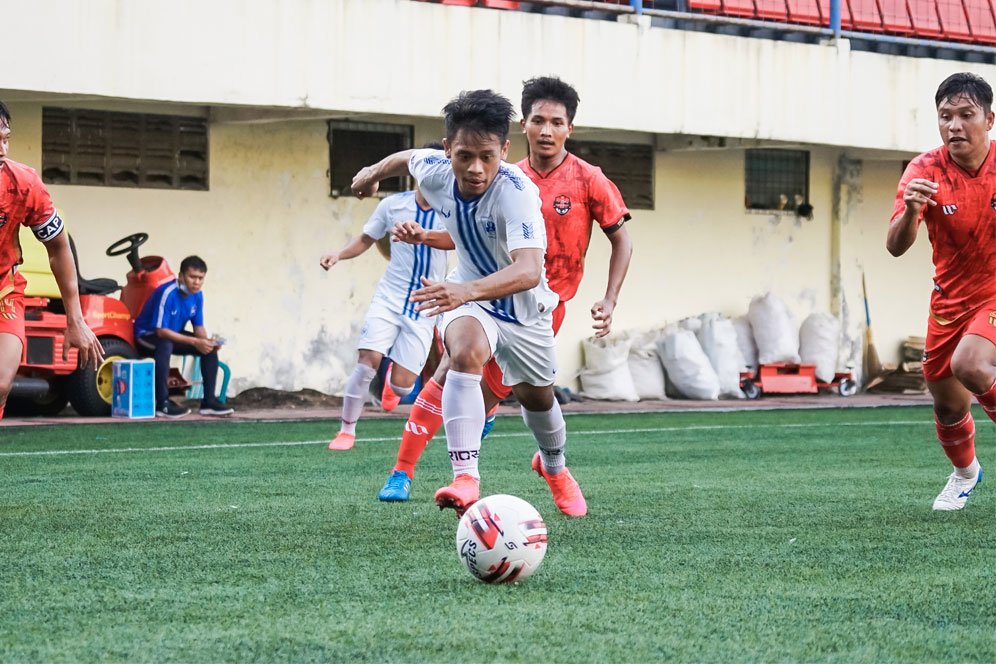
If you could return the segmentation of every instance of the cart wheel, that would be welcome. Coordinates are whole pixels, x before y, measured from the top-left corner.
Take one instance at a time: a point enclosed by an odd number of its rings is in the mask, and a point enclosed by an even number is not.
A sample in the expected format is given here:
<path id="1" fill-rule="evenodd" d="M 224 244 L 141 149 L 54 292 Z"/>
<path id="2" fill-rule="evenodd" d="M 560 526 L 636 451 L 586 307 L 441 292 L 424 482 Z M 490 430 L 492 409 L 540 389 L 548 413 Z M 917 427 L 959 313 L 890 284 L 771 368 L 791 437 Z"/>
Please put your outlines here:
<path id="1" fill-rule="evenodd" d="M 848 397 L 852 396 L 857 393 L 858 386 L 855 380 L 848 378 L 842 378 L 838 385 L 838 391 L 841 396 Z"/>
<path id="2" fill-rule="evenodd" d="M 741 388 L 747 399 L 752 400 L 757 399 L 761 394 L 761 388 L 752 380 L 748 379 L 741 382 Z"/>

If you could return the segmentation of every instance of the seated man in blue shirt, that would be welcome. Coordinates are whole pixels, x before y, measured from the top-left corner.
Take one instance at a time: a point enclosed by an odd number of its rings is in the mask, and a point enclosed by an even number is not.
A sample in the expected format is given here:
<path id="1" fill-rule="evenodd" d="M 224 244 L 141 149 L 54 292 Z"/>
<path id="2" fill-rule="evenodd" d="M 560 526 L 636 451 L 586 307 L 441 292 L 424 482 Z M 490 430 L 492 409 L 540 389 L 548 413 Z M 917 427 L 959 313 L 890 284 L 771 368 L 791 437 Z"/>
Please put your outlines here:
<path id="1" fill-rule="evenodd" d="M 147 300 L 135 322 L 135 336 L 139 352 L 155 359 L 156 417 L 178 418 L 187 415 L 190 411 L 169 399 L 167 383 L 171 355 L 200 356 L 204 395 L 199 410 L 201 415 L 230 416 L 234 411 L 218 401 L 215 390 L 219 363 L 218 350 L 221 344 L 215 339 L 208 338 L 203 319 L 204 296 L 201 291 L 207 269 L 206 263 L 199 256 L 190 256 L 181 261 L 179 277 L 158 287 Z M 184 329 L 188 322 L 192 322 L 193 333 Z"/>

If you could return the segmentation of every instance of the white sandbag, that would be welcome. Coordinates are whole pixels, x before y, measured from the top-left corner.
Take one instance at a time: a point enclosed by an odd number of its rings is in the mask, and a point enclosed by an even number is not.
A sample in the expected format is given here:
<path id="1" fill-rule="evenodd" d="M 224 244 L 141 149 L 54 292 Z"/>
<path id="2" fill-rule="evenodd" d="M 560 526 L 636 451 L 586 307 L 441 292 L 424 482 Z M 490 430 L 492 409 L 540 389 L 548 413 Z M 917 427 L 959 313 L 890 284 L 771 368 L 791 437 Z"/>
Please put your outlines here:
<path id="1" fill-rule="evenodd" d="M 794 320 L 787 307 L 781 299 L 770 292 L 762 296 L 755 296 L 749 305 L 748 316 L 758 350 L 758 362 L 762 364 L 784 362 L 796 364 L 800 362 L 799 351 L 799 332 Z"/>
<path id="2" fill-rule="evenodd" d="M 800 356 L 803 363 L 816 365 L 816 377 L 822 382 L 831 382 L 836 374 L 840 341 L 840 322 L 836 317 L 828 313 L 813 313 L 805 319 L 800 328 Z"/>
<path id="3" fill-rule="evenodd" d="M 633 338 L 628 358 L 628 366 L 634 387 L 640 400 L 661 400 L 666 398 L 664 368 L 657 350 L 656 341 L 659 335 L 656 330 Z"/>
<path id="4" fill-rule="evenodd" d="M 585 359 L 585 366 L 580 373 L 581 391 L 584 396 L 591 399 L 633 401 L 639 400 L 629 369 L 628 360 L 631 340 L 623 335 L 616 335 L 611 337 L 599 338 L 594 337 L 582 340 Z"/>
<path id="5" fill-rule="evenodd" d="M 758 367 L 758 350 L 754 338 L 750 322 L 747 316 L 743 315 L 732 319 L 732 323 L 735 329 L 737 336 L 737 340 L 744 362 L 746 368 L 752 371 L 756 371 Z"/>
<path id="6" fill-rule="evenodd" d="M 689 317 L 678 321 L 677 326 L 683 329 L 689 330 L 696 333 L 700 330 L 702 324 L 699 317 Z"/>
<path id="7" fill-rule="evenodd" d="M 718 399 L 720 390 L 719 380 L 709 360 L 693 332 L 685 328 L 666 332 L 658 342 L 658 351 L 661 357 L 666 371 L 668 388 L 673 388 L 683 396 L 690 399 L 711 400 Z"/>
<path id="8" fill-rule="evenodd" d="M 740 373 L 745 363 L 737 341 L 737 334 L 732 322 L 727 318 L 715 313 L 708 313 L 700 316 L 702 326 L 696 335 L 705 354 L 716 373 L 720 390 L 719 397 L 745 398 L 740 388 Z"/>

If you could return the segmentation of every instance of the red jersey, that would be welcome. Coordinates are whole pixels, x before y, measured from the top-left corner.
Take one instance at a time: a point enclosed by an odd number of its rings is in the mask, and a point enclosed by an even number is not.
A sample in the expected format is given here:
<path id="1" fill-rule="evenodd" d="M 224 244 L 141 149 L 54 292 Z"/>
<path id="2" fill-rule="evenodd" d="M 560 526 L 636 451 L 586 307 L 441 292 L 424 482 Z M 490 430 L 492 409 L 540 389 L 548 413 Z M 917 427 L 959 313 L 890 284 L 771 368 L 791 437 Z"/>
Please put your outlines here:
<path id="1" fill-rule="evenodd" d="M 517 164 L 539 189 L 547 234 L 547 246 L 545 262 L 546 274 L 550 288 L 558 294 L 562 303 L 573 299 L 583 275 L 584 259 L 590 242 L 593 220 L 609 233 L 631 217 L 617 187 L 604 174 L 600 168 L 568 153 L 563 162 L 545 176 L 531 168 L 527 157 Z"/>
<path id="2" fill-rule="evenodd" d="M 933 199 L 938 205 L 924 205 L 920 211 L 933 249 L 934 285 L 930 307 L 932 315 L 941 323 L 953 321 L 996 297 L 996 141 L 991 141 L 988 155 L 976 175 L 969 174 L 952 160 L 945 146 L 920 155 L 910 162 L 899 184 L 892 220 L 898 219 L 905 209 L 903 195 L 909 181 L 914 178 L 923 178 L 938 184 L 938 190 Z"/>
<path id="3" fill-rule="evenodd" d="M 21 248 L 19 242 L 19 229 L 22 224 L 30 227 L 38 239 L 44 242 L 56 237 L 63 230 L 63 222 L 57 213 L 47 190 L 35 170 L 20 163 L 7 159 L 0 166 L 0 275 L 10 272 L 11 268 L 22 262 Z"/>

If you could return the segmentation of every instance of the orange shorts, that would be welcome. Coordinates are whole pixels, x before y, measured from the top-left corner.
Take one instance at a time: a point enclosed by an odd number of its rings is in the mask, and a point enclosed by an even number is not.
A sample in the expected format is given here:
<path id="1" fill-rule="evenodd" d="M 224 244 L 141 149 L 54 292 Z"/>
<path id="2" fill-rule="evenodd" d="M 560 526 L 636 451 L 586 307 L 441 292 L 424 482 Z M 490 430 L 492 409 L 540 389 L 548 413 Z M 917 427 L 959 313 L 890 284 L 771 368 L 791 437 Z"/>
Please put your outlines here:
<path id="1" fill-rule="evenodd" d="M 8 271 L 0 278 L 0 333 L 12 334 L 21 340 L 22 350 L 25 345 L 25 325 L 23 299 L 26 280 L 21 274 Z"/>
<path id="2" fill-rule="evenodd" d="M 987 339 L 996 345 L 996 300 L 992 300 L 973 312 L 947 325 L 943 325 L 932 317 L 928 318 L 928 324 L 923 363 L 924 377 L 930 381 L 938 381 L 952 376 L 951 361 L 955 348 L 965 335 L 976 335 Z"/>
<path id="3" fill-rule="evenodd" d="M 483 376 L 484 380 L 491 391 L 502 400 L 508 397 L 512 391 L 512 387 L 504 385 L 502 372 L 493 356 L 484 367 Z M 566 313 L 565 303 L 560 301 L 552 314 L 552 324 L 554 335 L 556 335 L 561 327 Z"/>

